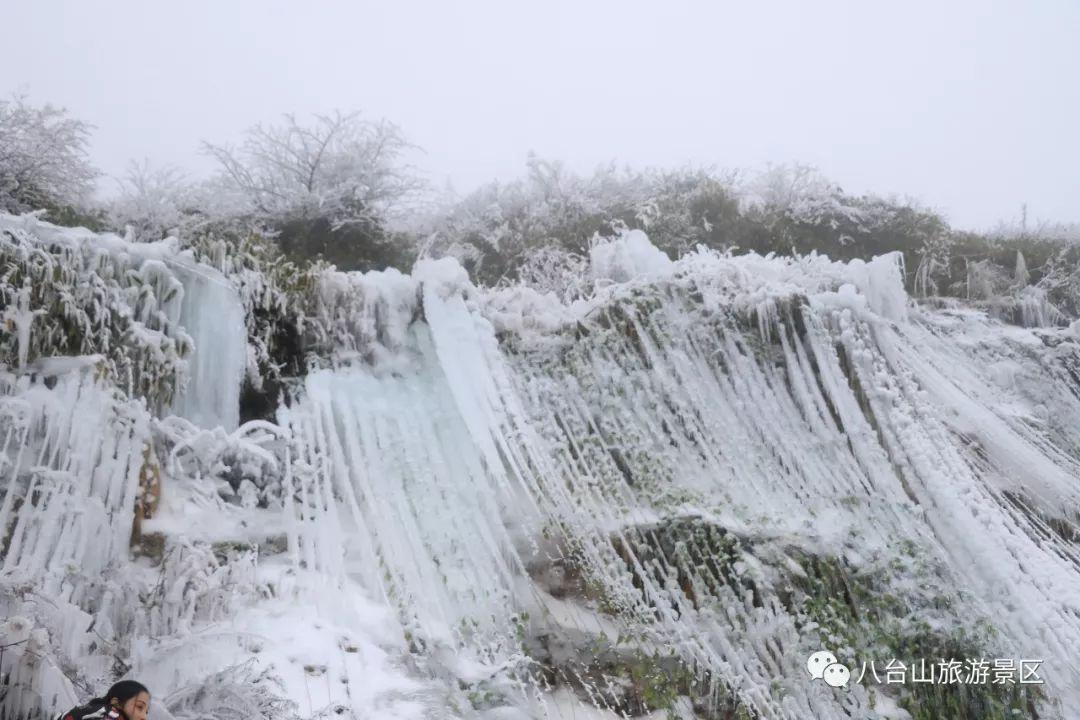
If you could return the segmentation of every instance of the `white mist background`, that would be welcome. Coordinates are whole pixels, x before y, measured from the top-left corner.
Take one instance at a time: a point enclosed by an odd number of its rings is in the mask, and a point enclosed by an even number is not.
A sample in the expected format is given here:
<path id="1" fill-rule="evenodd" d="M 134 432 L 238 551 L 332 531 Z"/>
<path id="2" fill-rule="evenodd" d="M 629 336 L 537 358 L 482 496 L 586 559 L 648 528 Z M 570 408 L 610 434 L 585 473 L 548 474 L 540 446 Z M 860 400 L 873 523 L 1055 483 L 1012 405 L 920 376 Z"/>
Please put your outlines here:
<path id="1" fill-rule="evenodd" d="M 1016 220 L 1026 202 L 1029 220 L 1078 221 L 1074 190 L 1080 186 L 1080 137 L 1074 126 L 1080 107 L 1080 5 L 1068 0 L 881 4 L 856 2 L 666 3 L 589 2 L 502 3 L 491 0 L 456 3 L 235 2 L 141 3 L 130 0 L 101 3 L 47 0 L 5 8 L 5 40 L 0 46 L 0 94 L 24 89 L 35 102 L 54 102 L 94 125 L 93 159 L 108 175 L 119 176 L 132 158 L 178 165 L 197 177 L 211 172 L 211 161 L 198 153 L 199 141 L 238 141 L 244 128 L 283 114 L 357 109 L 395 122 L 422 151 L 413 160 L 438 187 L 449 181 L 459 193 L 495 178 L 520 176 L 529 149 L 583 172 L 611 159 L 636 165 L 716 164 L 722 167 L 756 167 L 768 162 L 812 163 L 848 191 L 905 194 L 944 212 L 955 226 L 983 229 L 1002 219 Z"/>

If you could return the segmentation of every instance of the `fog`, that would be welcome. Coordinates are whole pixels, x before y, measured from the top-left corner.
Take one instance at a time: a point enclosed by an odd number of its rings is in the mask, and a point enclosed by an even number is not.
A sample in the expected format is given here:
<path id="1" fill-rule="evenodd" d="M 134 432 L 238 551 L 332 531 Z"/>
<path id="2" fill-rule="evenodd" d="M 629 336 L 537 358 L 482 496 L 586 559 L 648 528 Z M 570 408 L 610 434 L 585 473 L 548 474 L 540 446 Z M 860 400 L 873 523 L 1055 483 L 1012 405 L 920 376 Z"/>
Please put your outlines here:
<path id="1" fill-rule="evenodd" d="M 1074 126 L 1080 107 L 1080 5 L 1066 0 L 1033 3 L 977 2 L 840 3 L 588 3 L 254 3 L 35 2 L 13 4 L 3 11 L 6 29 L 0 48 L 0 93 L 25 90 L 33 101 L 57 103 L 94 125 L 93 160 L 108 175 L 119 175 L 131 158 L 176 164 L 196 177 L 212 170 L 198 143 L 235 140 L 253 123 L 338 108 L 393 120 L 422 151 L 413 160 L 437 186 L 449 180 L 460 193 L 491 179 L 518 176 L 530 149 L 583 172 L 611 159 L 637 166 L 694 163 L 730 168 L 794 161 L 814 164 L 848 191 L 908 195 L 943 212 L 956 226 L 980 228 L 1018 217 L 1024 202 L 1032 219 L 1079 221 L 1080 138 Z"/>

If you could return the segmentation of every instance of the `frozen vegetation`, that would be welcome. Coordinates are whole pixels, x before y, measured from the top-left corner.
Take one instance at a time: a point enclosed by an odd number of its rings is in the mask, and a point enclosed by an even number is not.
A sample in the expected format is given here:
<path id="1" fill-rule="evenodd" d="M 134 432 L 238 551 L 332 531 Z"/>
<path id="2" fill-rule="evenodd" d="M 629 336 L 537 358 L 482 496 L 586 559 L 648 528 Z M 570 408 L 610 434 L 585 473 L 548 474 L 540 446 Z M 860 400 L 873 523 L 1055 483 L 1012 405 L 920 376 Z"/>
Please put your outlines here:
<path id="1" fill-rule="evenodd" d="M 88 127 L 57 108 L 0 100 L 0 212 L 0 278 L 0 720 L 27 720 L 66 709 L 123 676 L 140 678 L 154 691 L 153 716 L 186 720 L 266 718 L 749 718 L 1070 719 L 1080 715 L 1080 244 L 1075 227 L 1018 225 L 979 235 L 951 228 L 939 214 L 906 201 L 847 194 L 807 166 L 777 166 L 748 177 L 706 169 L 600 169 L 586 177 L 531 155 L 524 178 L 436 198 L 401 161 L 409 146 L 395 126 L 341 113 L 250 128 L 240 146 L 205 145 L 221 172 L 198 183 L 169 168 L 134 165 L 107 206 L 88 202 L 96 172 L 86 159 Z M 917 664 L 950 661 L 1038 661 L 1037 683 L 914 682 Z M 809 676 L 807 658 L 822 650 L 852 671 L 848 684 L 836 688 Z M 905 684 L 880 681 L 897 661 L 909 666 Z"/>
<path id="2" fill-rule="evenodd" d="M 126 674 L 150 686 L 157 718 L 737 718 L 1074 718 L 1080 716 L 1080 331 L 1017 266 L 1012 279 L 990 269 L 965 279 L 973 297 L 936 298 L 929 258 L 915 300 L 905 289 L 905 257 L 899 252 L 841 262 L 813 253 L 779 257 L 698 247 L 671 258 L 642 230 L 616 226 L 578 254 L 554 250 L 521 272 L 523 282 L 478 286 L 452 252 L 420 259 L 410 271 L 341 272 L 318 262 L 304 270 L 236 244 L 149 242 L 51 225 L 31 215 L 0 215 L 0 646 L 0 717 L 25 718 L 60 712 Z M 862 662 L 1040 658 L 1043 684 L 891 685 L 856 681 Z M 808 677 L 806 659 L 824 648 L 852 669 L 852 681 L 838 689 Z M 281 400 L 267 411 L 241 413 L 243 394 L 269 391 Z M 800 201 L 792 212 L 813 213 L 821 206 Z"/>

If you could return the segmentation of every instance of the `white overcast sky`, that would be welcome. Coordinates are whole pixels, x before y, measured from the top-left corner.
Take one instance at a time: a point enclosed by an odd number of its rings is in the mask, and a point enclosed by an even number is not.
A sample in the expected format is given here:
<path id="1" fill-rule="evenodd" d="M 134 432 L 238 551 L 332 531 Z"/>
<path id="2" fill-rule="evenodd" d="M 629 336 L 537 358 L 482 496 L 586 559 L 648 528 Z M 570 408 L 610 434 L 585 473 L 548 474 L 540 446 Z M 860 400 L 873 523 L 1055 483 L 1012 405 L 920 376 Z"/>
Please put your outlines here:
<path id="1" fill-rule="evenodd" d="M 585 172 L 611 159 L 636 165 L 714 164 L 720 167 L 756 167 L 770 161 L 813 163 L 848 191 L 907 194 L 943 211 L 960 227 L 982 227 L 1017 216 L 1024 201 L 1032 218 L 1080 221 L 1080 0 L 845 2 L 780 1 L 706 2 L 511 2 L 248 2 L 214 0 L 100 2 L 37 0 L 5 3 L 0 58 L 0 94 L 24 89 L 35 102 L 53 101 L 94 125 L 93 158 L 106 173 L 120 174 L 130 158 L 177 164 L 198 177 L 211 167 L 198 153 L 199 140 L 232 141 L 253 122 L 274 120 L 282 114 L 356 109 L 394 121 L 426 152 L 417 162 L 437 183 L 449 178 L 460 193 L 490 179 L 519 176 L 529 149 Z"/>

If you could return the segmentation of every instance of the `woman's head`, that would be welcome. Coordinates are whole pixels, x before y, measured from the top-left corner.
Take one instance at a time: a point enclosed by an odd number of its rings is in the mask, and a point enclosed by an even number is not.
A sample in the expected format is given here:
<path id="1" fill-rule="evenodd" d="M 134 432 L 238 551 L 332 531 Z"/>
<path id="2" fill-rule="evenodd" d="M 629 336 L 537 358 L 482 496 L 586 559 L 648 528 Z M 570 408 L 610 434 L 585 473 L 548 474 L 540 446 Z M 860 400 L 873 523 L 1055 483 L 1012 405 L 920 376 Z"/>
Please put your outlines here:
<path id="1" fill-rule="evenodd" d="M 150 694 L 147 688 L 139 682 L 132 680 L 125 680 L 116 683 L 110 688 L 105 697 L 106 704 L 118 707 L 128 720 L 147 720 L 150 701 Z"/>

